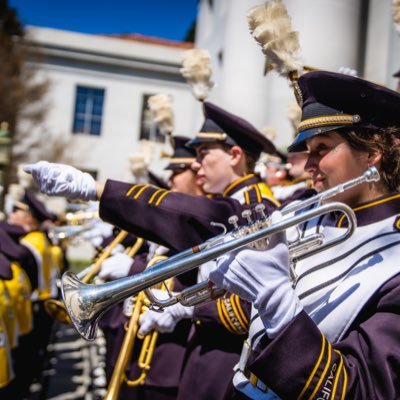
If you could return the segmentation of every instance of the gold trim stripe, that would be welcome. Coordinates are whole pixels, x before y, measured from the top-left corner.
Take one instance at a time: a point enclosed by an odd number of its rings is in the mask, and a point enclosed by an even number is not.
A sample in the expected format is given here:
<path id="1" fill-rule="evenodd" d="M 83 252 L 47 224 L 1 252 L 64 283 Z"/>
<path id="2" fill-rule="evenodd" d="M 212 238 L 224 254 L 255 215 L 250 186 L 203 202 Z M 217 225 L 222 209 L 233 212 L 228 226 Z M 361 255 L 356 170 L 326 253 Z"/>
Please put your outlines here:
<path id="1" fill-rule="evenodd" d="M 129 197 L 134 190 L 139 187 L 145 185 L 143 184 L 136 184 L 132 186 L 126 194 L 127 197 Z"/>
<path id="2" fill-rule="evenodd" d="M 232 296 L 231 294 L 231 304 L 234 311 L 239 322 L 244 330 L 248 331 L 249 327 L 248 319 L 246 317 L 244 313 L 240 303 L 240 299 L 238 295 L 233 294 Z"/>
<path id="3" fill-rule="evenodd" d="M 221 302 L 221 308 L 222 312 L 224 315 L 228 324 L 231 328 L 232 329 L 232 333 L 236 334 L 239 332 L 237 328 L 231 319 L 225 303 L 226 299 L 222 299 Z"/>
<path id="4" fill-rule="evenodd" d="M 347 389 L 347 374 L 345 366 L 343 369 L 343 376 L 344 374 L 343 383 L 343 388 L 341 400 L 344 400 L 346 395 Z"/>
<path id="5" fill-rule="evenodd" d="M 332 391 L 332 399 L 335 399 L 339 377 L 341 373 L 343 366 L 343 358 L 341 354 L 338 350 L 334 349 L 334 352 L 338 354 L 340 359 L 339 365 L 337 370 L 336 375 L 333 386 Z"/>
<path id="6" fill-rule="evenodd" d="M 151 186 L 148 184 L 147 184 L 145 185 L 137 192 L 133 198 L 134 199 L 138 199 L 140 196 L 144 191 L 145 190 L 149 187 Z"/>
<path id="7" fill-rule="evenodd" d="M 361 206 L 354 208 L 353 211 L 357 211 L 369 208 L 386 202 L 396 199 L 400 198 L 400 194 L 396 194 L 396 195 L 377 201 Z M 341 227 L 345 217 L 345 215 L 342 215 L 337 224 L 337 227 Z"/>
<path id="8" fill-rule="evenodd" d="M 165 189 L 161 189 L 163 188 L 159 189 L 153 193 L 153 194 L 149 200 L 149 202 L 147 203 L 152 204 L 153 200 L 154 201 L 158 194 L 162 193 L 160 192 L 164 192 L 167 190 Z"/>
<path id="9" fill-rule="evenodd" d="M 244 193 L 245 200 L 245 204 L 248 205 L 250 205 L 250 199 L 249 192 L 247 189 Z"/>
<path id="10" fill-rule="evenodd" d="M 255 174 L 249 174 L 245 176 L 236 180 L 233 182 L 224 190 L 223 195 L 225 197 L 227 196 L 230 191 L 244 181 L 251 178 L 255 176 Z"/>
<path id="11" fill-rule="evenodd" d="M 227 139 L 227 135 L 226 133 L 214 132 L 200 132 L 196 134 L 196 138 L 203 139 L 213 139 L 217 140 L 224 141 Z"/>
<path id="12" fill-rule="evenodd" d="M 170 158 L 169 162 L 171 163 L 169 164 L 191 164 L 196 160 L 195 157 L 178 157 L 174 158 Z"/>
<path id="13" fill-rule="evenodd" d="M 235 333 L 231 328 L 223 312 L 222 307 L 222 303 L 221 299 L 218 299 L 217 302 L 217 308 L 219 317 L 222 323 L 229 332 L 233 334 Z"/>
<path id="14" fill-rule="evenodd" d="M 320 116 L 315 118 L 311 118 L 301 121 L 298 127 L 298 132 L 311 128 L 318 126 L 325 126 L 339 124 L 350 125 L 356 123 L 360 121 L 360 117 L 357 115 L 329 115 L 325 116 Z"/>
<path id="15" fill-rule="evenodd" d="M 325 378 L 328 371 L 329 367 L 331 363 L 332 353 L 332 347 L 330 343 L 328 341 L 328 349 L 327 347 L 328 353 L 328 359 L 325 366 L 323 371 L 309 399 L 310 400 L 314 399 L 317 392 L 322 383 Z"/>
<path id="16" fill-rule="evenodd" d="M 297 398 L 297 400 L 298 400 L 302 399 L 310 384 L 315 375 L 316 372 L 318 368 L 321 363 L 324 353 L 326 344 L 327 342 L 325 336 L 322 335 L 322 342 L 320 354 L 318 359 L 306 383 L 303 389 Z"/>
<path id="17" fill-rule="evenodd" d="M 158 206 L 164 198 L 166 195 L 170 193 L 170 191 L 164 191 L 166 192 L 162 194 L 158 199 L 155 204 L 155 206 Z"/>

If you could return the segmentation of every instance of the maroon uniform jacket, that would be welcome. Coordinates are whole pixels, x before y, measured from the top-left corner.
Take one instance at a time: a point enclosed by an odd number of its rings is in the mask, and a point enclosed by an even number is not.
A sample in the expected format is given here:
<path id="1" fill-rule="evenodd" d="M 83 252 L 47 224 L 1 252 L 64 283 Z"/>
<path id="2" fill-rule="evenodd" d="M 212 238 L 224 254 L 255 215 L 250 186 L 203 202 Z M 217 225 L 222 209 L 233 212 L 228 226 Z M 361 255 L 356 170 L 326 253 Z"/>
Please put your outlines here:
<path id="1" fill-rule="evenodd" d="M 268 214 L 278 206 L 273 198 L 265 201 L 265 195 L 258 185 L 260 181 L 257 176 L 251 174 L 230 185 L 224 196 L 230 196 L 243 189 L 245 205 L 230 197 L 219 197 L 211 199 L 204 197 L 196 197 L 157 188 L 150 185 L 131 185 L 108 180 L 100 202 L 100 215 L 104 220 L 152 241 L 163 245 L 177 252 L 181 251 L 200 243 L 220 233 L 220 228 L 212 227 L 211 222 L 218 222 L 227 225 L 228 218 L 233 215 L 239 216 L 239 224 L 245 222 L 240 213 L 246 208 L 252 209 L 258 203 L 264 202 Z M 238 324 L 248 325 L 250 306 L 247 302 L 242 301 L 235 295 L 228 295 L 226 298 L 195 307 L 196 332 L 189 344 L 184 371 L 180 386 L 179 398 L 186 398 L 186 390 L 190 390 L 190 398 L 220 399 L 232 377 L 233 366 L 238 360 L 246 330 Z M 203 388 L 193 391 L 193 384 L 197 385 L 198 378 L 202 380 Z M 236 315 L 238 321 L 232 321 L 229 315 Z M 165 369 L 161 374 L 168 374 Z M 175 382 L 180 381 L 178 376 Z M 208 379 L 203 375 L 207 373 Z"/>
<path id="2" fill-rule="evenodd" d="M 400 398 L 400 275 L 396 274 L 373 292 L 342 337 L 336 343 L 330 343 L 312 319 L 303 311 L 272 341 L 264 337 L 253 354 L 249 369 L 282 399 L 322 399 L 337 400 L 342 399 L 383 400 Z M 396 239 L 399 235 L 400 225 L 400 194 L 395 194 L 384 197 L 371 203 L 355 209 L 359 228 L 367 229 L 370 224 L 385 220 L 392 221 L 388 227 L 387 239 L 382 241 L 382 247 L 377 249 L 372 245 L 366 246 L 365 255 L 361 260 L 371 267 L 377 264 L 379 268 L 385 268 L 386 251 L 391 251 L 394 256 L 400 247 L 400 240 Z M 368 241 L 383 235 L 376 233 L 372 227 Z"/>

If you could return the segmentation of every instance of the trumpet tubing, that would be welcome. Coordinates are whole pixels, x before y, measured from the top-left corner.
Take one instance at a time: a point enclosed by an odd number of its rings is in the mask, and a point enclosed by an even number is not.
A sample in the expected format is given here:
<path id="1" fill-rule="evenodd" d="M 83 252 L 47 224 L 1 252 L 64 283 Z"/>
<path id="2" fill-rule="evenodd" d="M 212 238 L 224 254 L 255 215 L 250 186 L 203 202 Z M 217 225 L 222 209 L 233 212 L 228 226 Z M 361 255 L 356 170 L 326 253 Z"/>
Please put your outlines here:
<path id="1" fill-rule="evenodd" d="M 121 231 L 111 243 L 105 249 L 98 258 L 93 266 L 87 268 L 78 275 L 82 282 L 88 282 L 96 276 L 100 269 L 102 262 L 111 255 L 112 250 L 125 239 L 128 233 L 125 231 Z M 51 317 L 59 322 L 70 326 L 72 322 L 63 302 L 55 299 L 47 299 L 44 304 L 45 310 Z M 135 243 L 129 250 L 127 254 L 132 257 L 139 251 L 144 241 L 142 238 L 137 238 Z M 82 272 L 84 276 L 81 276 Z"/>
<path id="2" fill-rule="evenodd" d="M 87 340 L 95 340 L 98 321 L 105 312 L 120 301 L 143 290 L 168 279 L 191 270 L 206 262 L 214 259 L 226 253 L 236 250 L 303 223 L 316 217 L 332 212 L 341 212 L 348 218 L 348 225 L 346 231 L 341 235 L 321 245 L 308 249 L 305 253 L 295 254 L 290 258 L 294 261 L 307 257 L 341 243 L 349 238 L 355 230 L 356 220 L 354 213 L 350 207 L 343 203 L 333 202 L 320 205 L 326 200 L 358 184 L 379 180 L 379 172 L 373 167 L 366 171 L 363 175 L 323 192 L 316 196 L 298 203 L 284 210 L 282 220 L 275 224 L 261 228 L 253 229 L 247 229 L 248 235 L 236 237 L 221 235 L 158 263 L 139 274 L 111 282 L 99 285 L 87 285 L 79 281 L 73 274 L 66 272 L 62 278 L 62 294 L 67 311 L 77 331 Z M 176 303 L 178 299 L 174 298 L 161 304 L 160 308 Z M 297 215 L 290 216 L 298 211 L 306 209 L 317 202 L 319 206 L 312 208 Z M 206 283 L 201 283 L 200 287 L 204 290 Z"/>
<path id="3" fill-rule="evenodd" d="M 110 380 L 104 400 L 118 400 L 121 385 L 124 383 L 130 386 L 137 386 L 142 383 L 146 379 L 154 351 L 158 333 L 154 331 L 145 336 L 139 358 L 138 363 L 141 373 L 137 379 L 133 380 L 128 379 L 125 371 L 131 356 L 135 343 L 139 326 L 139 320 L 145 300 L 145 294 L 142 290 L 136 297 L 136 301 L 131 314 L 124 338 L 115 366 L 112 376 Z M 156 256 L 148 263 L 147 268 L 148 268 L 158 261 L 165 259 L 165 256 Z"/>

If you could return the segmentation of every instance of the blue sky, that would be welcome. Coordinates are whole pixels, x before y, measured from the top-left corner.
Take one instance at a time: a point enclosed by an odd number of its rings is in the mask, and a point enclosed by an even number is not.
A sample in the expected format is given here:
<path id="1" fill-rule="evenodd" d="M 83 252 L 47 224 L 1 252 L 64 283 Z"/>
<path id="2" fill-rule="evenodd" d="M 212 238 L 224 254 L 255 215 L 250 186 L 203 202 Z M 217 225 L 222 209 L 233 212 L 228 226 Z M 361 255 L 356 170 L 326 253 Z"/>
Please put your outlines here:
<path id="1" fill-rule="evenodd" d="M 98 34 L 105 33 L 138 33 L 148 36 L 152 36 L 174 40 L 182 40 L 196 17 L 198 0 L 57 0 L 8 0 L 10 7 L 16 8 L 20 19 L 24 25 L 31 25 L 55 28 L 73 31 Z"/>

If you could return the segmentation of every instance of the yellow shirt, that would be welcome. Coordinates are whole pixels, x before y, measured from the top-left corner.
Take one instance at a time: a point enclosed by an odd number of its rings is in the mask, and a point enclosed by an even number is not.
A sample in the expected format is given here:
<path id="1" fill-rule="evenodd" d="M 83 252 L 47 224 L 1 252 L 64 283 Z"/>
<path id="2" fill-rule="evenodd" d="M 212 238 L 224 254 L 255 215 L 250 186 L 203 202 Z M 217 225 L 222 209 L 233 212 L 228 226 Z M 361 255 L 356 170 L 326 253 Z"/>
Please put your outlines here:
<path id="1" fill-rule="evenodd" d="M 0 280 L 0 317 L 4 323 L 5 329 L 6 335 L 7 333 L 8 342 L 11 348 L 15 348 L 17 346 L 18 338 L 18 329 L 16 317 L 15 312 L 12 301 L 11 296 L 4 280 Z"/>
<path id="2" fill-rule="evenodd" d="M 5 283 L 11 298 L 15 313 L 18 327 L 18 331 L 20 335 L 25 335 L 31 332 L 33 323 L 32 318 L 32 309 L 31 298 L 32 292 L 29 279 L 26 273 L 18 263 L 13 262 L 11 265 L 13 273 L 13 278 Z"/>
<path id="3" fill-rule="evenodd" d="M 52 286 L 55 285 L 54 271 L 51 252 L 51 246 L 45 234 L 38 231 L 34 231 L 29 233 L 21 239 L 21 243 L 26 246 L 30 250 L 34 257 L 38 266 L 38 287 L 34 292 L 32 296 L 32 300 L 45 300 L 52 297 Z"/>
<path id="4" fill-rule="evenodd" d="M 12 366 L 12 362 L 10 348 L 6 330 L 4 322 L 0 314 L 0 389 L 6 387 L 14 378 L 14 372 Z"/>

